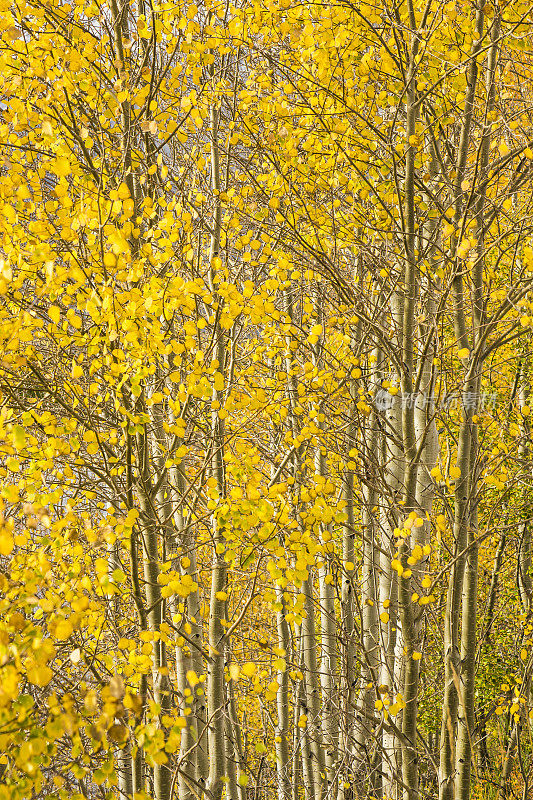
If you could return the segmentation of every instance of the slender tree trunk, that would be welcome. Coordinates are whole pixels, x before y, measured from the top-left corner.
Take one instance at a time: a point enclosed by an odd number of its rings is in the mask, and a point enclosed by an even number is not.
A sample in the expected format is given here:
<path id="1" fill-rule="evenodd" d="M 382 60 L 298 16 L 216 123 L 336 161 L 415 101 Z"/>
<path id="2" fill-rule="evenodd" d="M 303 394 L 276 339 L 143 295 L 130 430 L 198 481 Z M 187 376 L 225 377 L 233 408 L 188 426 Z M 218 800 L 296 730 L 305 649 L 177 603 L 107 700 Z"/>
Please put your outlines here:
<path id="1" fill-rule="evenodd" d="M 334 549 L 331 542 L 332 534 L 328 525 L 320 525 L 323 556 L 318 568 L 320 611 L 320 637 L 321 653 L 320 676 L 322 703 L 322 746 L 324 750 L 324 756 L 326 775 L 326 790 L 331 800 L 335 800 L 337 795 L 336 770 L 339 746 L 336 684 L 337 666 L 335 597 L 331 559 L 329 555 Z M 319 433 L 315 461 L 315 471 L 323 480 L 324 486 L 328 478 L 325 451 L 322 441 L 322 433 L 324 426 L 324 415 L 320 405 L 316 408 Z M 316 369 L 321 369 L 323 365 L 322 350 L 324 337 L 320 337 L 314 349 L 315 353 L 314 361 Z M 318 322 L 323 323 L 320 292 L 315 292 L 315 313 Z"/>
<path id="2" fill-rule="evenodd" d="M 454 560 L 450 575 L 444 624 L 445 680 L 443 710 L 440 745 L 440 786 L 441 800 L 452 800 L 453 796 L 455 749 L 455 731 L 459 699 L 458 694 L 458 685 L 460 670 L 460 657 L 458 640 L 460 600 L 462 595 L 470 512 L 469 506 L 470 490 L 469 470 L 471 461 L 471 424 L 467 418 L 460 425 L 457 465 L 461 472 L 455 487 Z M 470 391 L 475 392 L 478 381 L 470 380 L 466 384 Z"/>
<path id="3" fill-rule="evenodd" d="M 226 800 L 241 800 L 241 795 L 242 787 L 239 786 L 237 766 L 239 762 L 239 756 L 233 723 L 230 711 L 231 701 L 230 697 L 231 685 L 231 681 L 226 687 L 226 704 L 225 727 L 225 745 L 227 778 L 225 788 L 225 794 Z"/>
<path id="4" fill-rule="evenodd" d="M 456 754 L 455 800 L 470 800 L 470 790 L 475 714 L 475 668 L 477 645 L 476 627 L 477 611 L 478 558 L 476 498 L 472 496 L 473 488 L 471 494 L 473 506 L 470 515 L 467 537 L 468 554 L 467 552 L 463 589 L 462 606 L 461 663 L 460 681 L 461 693 L 458 717 L 458 728 Z M 477 431 L 474 431 L 472 439 L 470 472 L 472 477 L 472 487 L 476 486 Z"/>
<path id="5" fill-rule="evenodd" d="M 115 752 L 116 764 L 116 770 L 118 778 L 118 788 L 120 795 L 120 800 L 126 800 L 132 797 L 133 792 L 132 773 L 132 764 L 131 743 L 129 740 L 121 747 L 117 747 Z M 113 593 L 109 596 L 110 605 L 117 637 L 117 641 L 122 634 L 121 630 L 122 626 L 121 620 L 120 595 Z M 115 569 L 120 568 L 119 553 L 119 545 L 116 543 L 112 545 L 108 545 L 108 570 L 110 582 L 113 586 L 114 582 L 112 575 Z"/>
<path id="6" fill-rule="evenodd" d="M 148 611 L 148 629 L 153 633 L 159 633 L 163 619 L 163 600 L 159 583 L 159 565 L 164 556 L 164 549 L 160 549 L 159 534 L 160 522 L 157 516 L 155 503 L 156 499 L 151 480 L 149 445 L 146 434 L 137 434 L 137 446 L 139 478 L 137 488 L 140 510 L 140 522 L 143 546 L 143 563 L 146 599 Z M 161 716 L 170 712 L 170 688 L 167 674 L 166 647 L 161 639 L 155 638 L 153 643 L 152 664 L 152 681 L 154 702 L 161 708 Z M 154 764 L 154 788 L 155 800 L 168 800 L 171 783 L 171 771 L 166 764 Z"/>
<path id="7" fill-rule="evenodd" d="M 356 448 L 358 439 L 358 428 L 356 420 L 356 406 L 358 398 L 356 379 L 351 377 L 349 388 L 350 393 L 349 424 L 347 432 L 347 447 L 346 460 L 348 464 L 345 471 L 343 486 L 346 520 L 343 532 L 342 548 L 343 570 L 341 597 L 341 634 L 342 647 L 341 690 L 340 749 L 339 757 L 344 759 L 344 766 L 340 773 L 342 797 L 346 798 L 352 790 L 351 785 L 351 745 L 354 735 L 355 718 L 354 713 L 356 698 L 356 641 L 355 618 L 355 583 L 356 579 L 355 552 L 356 519 L 355 515 L 354 472 L 350 462 L 354 463 L 357 456 Z M 351 352 L 355 354 L 360 333 L 360 323 L 351 341 Z M 358 368 L 359 360 L 354 359 L 354 363 Z"/>
<path id="8" fill-rule="evenodd" d="M 397 542 L 394 532 L 398 525 L 398 503 L 402 492 L 405 466 L 403 450 L 401 396 L 397 394 L 383 395 L 385 426 L 382 447 L 382 466 L 387 492 L 383 495 L 380 525 L 380 564 L 379 597 L 381 652 L 380 681 L 383 693 L 391 702 L 400 690 L 403 651 L 396 660 L 397 640 L 401 641 L 401 626 L 398 616 L 398 575 L 391 565 L 396 553 Z M 385 727 L 382 734 L 382 789 L 385 798 L 396 797 L 397 779 L 401 772 L 400 744 L 393 729 Z M 401 341 L 401 328 L 403 320 L 403 298 L 396 292 L 391 299 L 391 317 L 392 337 L 395 348 Z M 390 379 L 391 389 L 397 392 L 399 387 L 399 376 L 394 371 Z"/>
<path id="9" fill-rule="evenodd" d="M 304 596 L 304 616 L 301 627 L 302 645 L 302 657 L 304 672 L 304 679 L 307 721 L 307 735 L 309 739 L 309 751 L 313 776 L 313 784 L 318 797 L 323 795 L 325 766 L 324 750 L 321 733 L 321 707 L 317 655 L 318 651 L 316 633 L 315 608 L 313 594 L 313 579 L 311 567 L 308 566 L 309 577 L 303 582 L 302 589 Z"/>
<path id="10" fill-rule="evenodd" d="M 455 749 L 456 725 L 459 701 L 458 690 L 461 667 L 458 637 L 459 633 L 459 615 L 470 526 L 472 489 L 469 472 L 472 464 L 472 444 L 475 439 L 474 431 L 476 418 L 473 410 L 479 390 L 479 367 L 470 361 L 465 367 L 466 374 L 463 386 L 463 419 L 459 429 L 457 464 L 460 474 L 455 487 L 454 516 L 454 561 L 451 568 L 444 625 L 445 684 L 440 746 L 439 785 L 439 800 L 453 800 L 456 770 Z M 454 186 L 455 204 L 454 223 L 459 227 L 463 206 L 463 193 L 462 184 L 464 179 L 477 85 L 479 52 L 482 46 L 483 37 L 485 0 L 479 0 L 476 11 L 475 25 L 476 37 L 469 69 L 463 119 L 458 149 Z M 457 256 L 458 240 L 454 235 L 451 244 L 451 254 L 455 260 L 453 284 L 454 308 L 454 326 L 457 345 L 460 351 L 471 351 L 466 320 L 463 281 L 463 267 Z M 479 295 L 475 304 L 475 314 L 481 313 Z M 469 588 L 474 591 L 475 587 L 470 581 Z"/>
<path id="11" fill-rule="evenodd" d="M 532 540 L 531 533 L 532 521 L 528 507 L 525 512 L 526 517 L 521 524 L 519 533 L 518 556 L 518 584 L 522 608 L 528 617 L 531 615 L 533 599 L 532 558 Z M 519 450 L 519 459 L 525 463 L 529 454 L 527 444 L 529 433 L 527 417 L 522 420 L 522 435 Z M 527 405 L 530 393 L 529 386 L 522 386 L 520 393 L 520 407 Z"/>
<path id="12" fill-rule="evenodd" d="M 187 597 L 188 615 L 184 612 L 177 617 L 177 603 L 172 603 L 173 617 L 175 622 L 188 631 L 188 638 L 198 646 L 194 647 L 181 638 L 176 647 L 176 679 L 182 714 L 185 718 L 186 724 L 181 733 L 179 757 L 181 766 L 178 778 L 178 792 L 179 800 L 192 800 L 198 780 L 197 763 L 198 748 L 197 741 L 197 730 L 196 699 L 187 679 L 187 673 L 192 670 L 198 675 L 203 673 L 202 657 L 199 651 L 201 644 L 201 634 L 198 629 L 198 623 L 191 613 L 191 607 L 198 596 L 198 588 Z M 183 462 L 170 469 L 170 494 L 172 501 L 174 525 L 177 533 L 177 543 L 173 536 L 169 542 L 169 556 L 174 555 L 172 567 L 196 581 L 196 550 L 192 535 L 186 533 L 184 511 L 182 506 L 186 485 Z"/>
<path id="13" fill-rule="evenodd" d="M 295 633 L 298 644 L 298 662 L 303 676 L 299 683 L 298 690 L 297 712 L 295 716 L 295 732 L 301 731 L 300 742 L 304 796 L 305 800 L 314 800 L 319 797 L 320 784 L 316 784 L 312 747 L 309 730 L 306 724 L 302 730 L 299 725 L 303 716 L 309 718 L 309 704 L 307 698 L 306 684 L 305 680 L 306 668 L 304 661 L 304 652 L 305 642 L 301 623 L 301 625 L 295 627 Z"/>
<path id="14" fill-rule="evenodd" d="M 461 660 L 458 684 L 461 691 L 455 765 L 455 800 L 468 800 L 470 796 L 475 710 L 475 669 L 477 642 L 476 634 L 478 570 L 477 515 L 478 469 L 477 461 L 478 447 L 478 433 L 476 413 L 481 382 L 479 373 L 474 382 L 474 394 L 470 396 L 470 408 L 466 408 L 468 399 L 466 395 L 464 403 L 467 422 L 471 429 L 470 440 L 470 461 L 468 466 L 470 477 L 468 506 L 465 510 L 466 540 L 468 551 L 466 556 L 462 603 Z M 480 179 L 483 187 L 488 176 L 490 147 L 490 127 L 495 97 L 495 84 L 499 42 L 499 13 L 496 12 L 492 27 L 486 82 L 487 95 L 483 135 L 479 163 Z M 482 336 L 485 323 L 485 314 L 483 296 L 483 269 L 485 254 L 484 232 L 485 228 L 484 208 L 486 193 L 482 187 L 476 207 L 476 221 L 478 245 L 478 254 L 476 267 L 473 272 L 474 293 L 473 316 L 473 346 L 477 344 Z M 484 23 L 483 5 L 481 1 L 476 21 L 477 34 L 481 39 Z M 476 59 L 473 59 L 470 77 L 475 92 L 477 73 Z M 456 330 L 464 340 L 465 335 L 460 318 Z M 469 109 L 465 109 L 465 133 L 469 116 Z"/>
<path id="15" fill-rule="evenodd" d="M 416 153 L 412 142 L 416 135 L 416 127 L 418 116 L 416 70 L 419 42 L 414 12 L 410 6 L 411 41 L 408 70 L 406 80 L 406 138 L 407 144 L 405 174 L 405 274 L 404 283 L 405 291 L 402 334 L 402 354 L 403 368 L 401 378 L 402 400 L 402 433 L 404 453 L 406 463 L 403 504 L 406 514 L 417 513 L 416 494 L 418 469 L 413 388 L 415 337 L 415 313 L 419 277 L 416 251 L 415 196 Z M 412 658 L 416 648 L 416 635 L 410 575 L 411 571 L 407 566 L 409 542 L 405 537 L 399 541 L 398 551 L 401 568 L 398 580 L 399 611 L 405 660 L 403 682 L 402 740 L 401 744 L 402 772 L 405 800 L 416 800 L 418 793 L 417 716 L 419 661 Z"/>
<path id="16" fill-rule="evenodd" d="M 376 683 L 379 678 L 379 655 L 380 637 L 378 617 L 378 552 L 376 547 L 377 539 L 377 483 L 379 460 L 380 431 L 375 410 L 373 408 L 368 419 L 368 428 L 362 432 L 366 441 L 363 448 L 363 460 L 365 471 L 365 485 L 362 492 L 362 517 L 363 557 L 361 585 L 362 637 L 361 683 L 357 705 L 354 735 L 355 759 L 354 771 L 358 794 L 363 795 L 367 780 L 373 792 L 379 792 L 379 777 L 372 768 L 371 749 L 376 746 L 374 734 Z M 371 358 L 376 366 L 381 362 L 381 349 L 374 348 Z M 374 376 L 373 384 L 379 385 L 379 374 L 373 366 Z"/>
<path id="17" fill-rule="evenodd" d="M 289 739 L 289 676 L 286 667 L 282 670 L 278 670 L 277 675 L 278 690 L 276 695 L 277 723 L 275 735 L 276 768 L 277 782 L 277 795 L 280 800 L 290 800 L 291 793 Z M 276 614 L 278 645 L 279 650 L 285 654 L 283 658 L 288 656 L 290 644 L 290 632 L 286 617 L 286 603 L 282 586 L 276 585 L 276 598 L 279 609 Z"/>
<path id="18" fill-rule="evenodd" d="M 122 748 L 117 750 L 116 754 L 118 781 L 118 785 L 120 800 L 128 800 L 133 796 L 132 766 L 131 747 L 129 742 Z"/>
<path id="19" fill-rule="evenodd" d="M 225 613 L 224 591 L 226 580 L 225 541 L 222 529 L 215 516 L 213 523 L 213 554 L 208 636 L 210 660 L 207 677 L 207 698 L 209 769 L 207 787 L 212 800 L 221 800 L 226 772 L 225 731 L 224 653 L 225 647 L 224 629 L 222 623 Z M 211 155 L 211 179 L 215 208 L 212 229 L 210 256 L 211 289 L 215 303 L 220 302 L 216 288 L 215 273 L 219 260 L 222 212 L 219 199 L 220 185 L 220 174 L 218 132 L 218 112 L 213 106 L 210 111 Z M 211 474 L 215 479 L 219 497 L 225 497 L 224 436 L 224 423 L 218 412 L 223 402 L 224 390 L 213 389 Z M 219 371 L 225 375 L 225 348 L 224 335 L 215 311 L 215 352 Z"/>

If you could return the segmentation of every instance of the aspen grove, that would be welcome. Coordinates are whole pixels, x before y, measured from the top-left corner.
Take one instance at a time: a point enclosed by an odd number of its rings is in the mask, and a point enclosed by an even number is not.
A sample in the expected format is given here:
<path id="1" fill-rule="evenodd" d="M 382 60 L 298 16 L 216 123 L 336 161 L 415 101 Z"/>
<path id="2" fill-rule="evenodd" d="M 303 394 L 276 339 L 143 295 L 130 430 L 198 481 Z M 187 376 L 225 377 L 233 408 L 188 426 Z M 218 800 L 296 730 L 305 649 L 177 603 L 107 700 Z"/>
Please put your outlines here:
<path id="1" fill-rule="evenodd" d="M 0 0 L 0 800 L 527 800 L 533 796 L 533 446 L 530 413 L 533 373 L 533 7 L 528 0 L 63 0 Z"/>

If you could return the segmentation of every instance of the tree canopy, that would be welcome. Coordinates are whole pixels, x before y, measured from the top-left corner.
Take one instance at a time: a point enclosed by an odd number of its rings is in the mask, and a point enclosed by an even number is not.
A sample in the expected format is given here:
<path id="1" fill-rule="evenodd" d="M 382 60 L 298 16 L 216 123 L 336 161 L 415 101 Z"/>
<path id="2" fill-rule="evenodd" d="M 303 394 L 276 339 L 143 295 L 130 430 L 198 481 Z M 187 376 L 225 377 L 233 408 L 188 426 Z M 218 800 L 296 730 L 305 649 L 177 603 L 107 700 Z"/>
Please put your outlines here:
<path id="1" fill-rule="evenodd" d="M 105 1 L 0 0 L 0 800 L 358 800 L 498 800 L 529 797 L 533 786 L 533 452 L 530 423 L 533 304 L 533 8 L 526 2 L 381 0 L 299 3 L 295 0 Z"/>

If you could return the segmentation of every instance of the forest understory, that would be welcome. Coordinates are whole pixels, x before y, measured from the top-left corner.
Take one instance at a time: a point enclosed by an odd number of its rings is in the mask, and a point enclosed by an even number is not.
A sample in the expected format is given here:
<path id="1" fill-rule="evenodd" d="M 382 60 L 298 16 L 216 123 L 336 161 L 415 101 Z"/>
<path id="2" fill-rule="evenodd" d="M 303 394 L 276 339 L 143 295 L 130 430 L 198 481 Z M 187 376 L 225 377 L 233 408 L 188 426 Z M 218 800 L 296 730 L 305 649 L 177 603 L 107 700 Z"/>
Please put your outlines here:
<path id="1" fill-rule="evenodd" d="M 533 367 L 533 7 L 523 0 L 315 0 L 0 0 L 0 800 L 530 800 L 533 796 L 533 448 L 531 418 Z"/>

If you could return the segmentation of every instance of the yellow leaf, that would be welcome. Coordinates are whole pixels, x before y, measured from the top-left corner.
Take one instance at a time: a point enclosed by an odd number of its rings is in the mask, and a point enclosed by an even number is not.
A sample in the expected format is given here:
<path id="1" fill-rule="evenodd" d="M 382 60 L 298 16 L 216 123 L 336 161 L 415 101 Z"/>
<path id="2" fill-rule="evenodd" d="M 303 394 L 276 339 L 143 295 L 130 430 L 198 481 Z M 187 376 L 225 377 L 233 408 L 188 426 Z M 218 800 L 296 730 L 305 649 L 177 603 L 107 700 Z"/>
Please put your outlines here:
<path id="1" fill-rule="evenodd" d="M 130 192 L 128 187 L 126 183 L 122 182 L 118 188 L 117 192 L 119 199 L 125 199 L 130 198 Z"/>
<path id="2" fill-rule="evenodd" d="M 191 670 L 187 671 L 186 676 L 188 682 L 190 686 L 194 687 L 195 686 L 199 683 L 199 679 L 195 671 Z"/>
<path id="3" fill-rule="evenodd" d="M 28 668 L 27 673 L 28 681 L 33 684 L 42 687 L 46 686 L 50 681 L 53 675 L 52 670 L 46 666 L 36 666 L 38 665 Z"/>
<path id="4" fill-rule="evenodd" d="M 464 242 L 463 240 L 458 248 L 457 253 L 457 254 L 460 259 L 464 259 L 470 250 L 471 248 L 470 242 L 468 240 L 464 240 Z"/>
<path id="5" fill-rule="evenodd" d="M 63 619 L 56 625 L 55 635 L 58 640 L 64 640 L 68 639 L 71 634 L 73 629 L 71 624 L 69 620 Z"/>
<path id="6" fill-rule="evenodd" d="M 256 672 L 256 666 L 253 662 L 248 662 L 243 665 L 243 666 L 241 670 L 243 674 L 247 677 L 252 677 Z"/>
<path id="7" fill-rule="evenodd" d="M 52 172 L 59 177 L 64 177 L 68 176 L 71 172 L 71 167 L 70 163 L 67 158 L 63 157 L 59 157 L 52 163 L 51 168 Z"/>
<path id="8" fill-rule="evenodd" d="M 13 440 L 15 447 L 19 450 L 25 447 L 26 439 L 25 431 L 23 427 L 19 425 L 15 425 L 13 429 Z"/>
<path id="9" fill-rule="evenodd" d="M 111 696 L 118 700 L 123 698 L 125 693 L 125 686 L 123 678 L 120 674 L 115 674 L 111 679 L 108 685 L 109 691 Z"/>
<path id="10" fill-rule="evenodd" d="M 14 540 L 12 535 L 6 530 L 0 530 L 0 555 L 7 556 L 11 554 L 14 548 Z"/>

